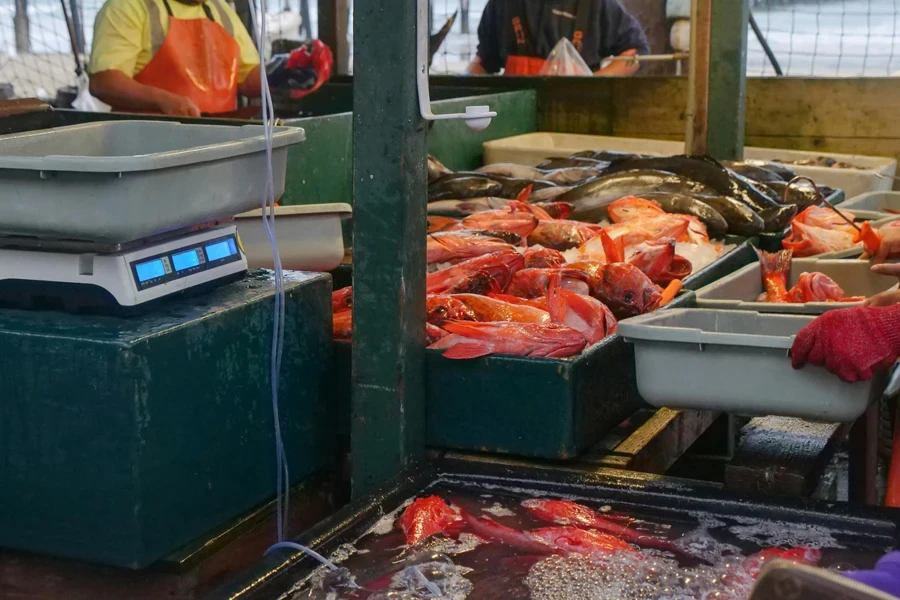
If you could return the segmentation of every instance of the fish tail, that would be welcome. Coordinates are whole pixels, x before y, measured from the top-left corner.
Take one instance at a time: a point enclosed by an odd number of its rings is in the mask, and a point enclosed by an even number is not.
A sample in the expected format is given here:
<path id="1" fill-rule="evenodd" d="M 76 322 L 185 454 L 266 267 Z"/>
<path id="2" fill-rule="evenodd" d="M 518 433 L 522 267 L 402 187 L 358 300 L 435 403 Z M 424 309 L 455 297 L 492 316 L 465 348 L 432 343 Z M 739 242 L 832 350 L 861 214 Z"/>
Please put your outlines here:
<path id="1" fill-rule="evenodd" d="M 516 198 L 519 202 L 528 203 L 528 199 L 532 192 L 533 184 L 529 184 L 523 189 L 519 193 Z"/>
<path id="2" fill-rule="evenodd" d="M 565 318 L 567 311 L 567 306 L 562 291 L 562 279 L 560 273 L 554 273 L 549 277 L 547 295 L 546 293 L 548 311 L 553 322 L 558 323 L 562 323 Z"/>
<path id="3" fill-rule="evenodd" d="M 608 263 L 619 263 L 625 261 L 624 244 L 621 237 L 613 240 L 605 230 L 601 230 L 598 234 L 601 240 L 602 246 Z"/>
<path id="4" fill-rule="evenodd" d="M 485 356 L 492 353 L 493 348 L 490 344 L 471 341 L 457 343 L 444 352 L 442 356 L 449 359 L 470 359 Z"/>
<path id="5" fill-rule="evenodd" d="M 772 253 L 766 252 L 753 247 L 758 257 L 763 276 L 772 275 L 786 274 L 790 271 L 793 249 L 786 249 Z"/>

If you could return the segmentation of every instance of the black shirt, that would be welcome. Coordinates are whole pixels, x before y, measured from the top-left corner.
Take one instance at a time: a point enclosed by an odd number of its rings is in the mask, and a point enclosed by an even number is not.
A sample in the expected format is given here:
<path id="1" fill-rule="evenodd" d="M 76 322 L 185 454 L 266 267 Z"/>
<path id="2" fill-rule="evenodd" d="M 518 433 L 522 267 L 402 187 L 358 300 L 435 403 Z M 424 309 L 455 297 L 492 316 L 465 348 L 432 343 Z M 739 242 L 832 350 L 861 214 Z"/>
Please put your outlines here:
<path id="1" fill-rule="evenodd" d="M 478 53 L 483 67 L 489 73 L 497 73 L 504 67 L 507 56 L 516 53 L 516 43 L 512 23 L 513 17 L 520 16 L 524 24 L 525 34 L 535 57 L 546 58 L 562 36 L 572 40 L 579 0 L 488 0 L 478 28 Z M 581 55 L 592 70 L 597 70 L 603 58 L 620 54 L 626 50 L 635 49 L 641 54 L 649 53 L 648 43 L 641 27 L 635 18 L 624 10 L 618 0 L 590 0 L 590 13 L 583 36 Z M 525 14 L 517 15 L 523 6 Z M 541 24 L 542 14 L 545 18 Z"/>

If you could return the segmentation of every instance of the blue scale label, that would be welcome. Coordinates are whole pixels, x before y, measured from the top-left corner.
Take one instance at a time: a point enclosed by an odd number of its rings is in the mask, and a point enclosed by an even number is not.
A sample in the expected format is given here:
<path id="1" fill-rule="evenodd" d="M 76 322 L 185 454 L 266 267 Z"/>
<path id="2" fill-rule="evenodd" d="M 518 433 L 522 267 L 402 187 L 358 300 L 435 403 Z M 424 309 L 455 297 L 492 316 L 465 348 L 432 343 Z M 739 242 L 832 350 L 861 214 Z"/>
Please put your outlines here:
<path id="1" fill-rule="evenodd" d="M 239 261 L 242 257 L 234 234 L 190 246 L 181 248 L 165 253 L 131 262 L 132 273 L 138 290 L 143 290 L 222 265 Z"/>

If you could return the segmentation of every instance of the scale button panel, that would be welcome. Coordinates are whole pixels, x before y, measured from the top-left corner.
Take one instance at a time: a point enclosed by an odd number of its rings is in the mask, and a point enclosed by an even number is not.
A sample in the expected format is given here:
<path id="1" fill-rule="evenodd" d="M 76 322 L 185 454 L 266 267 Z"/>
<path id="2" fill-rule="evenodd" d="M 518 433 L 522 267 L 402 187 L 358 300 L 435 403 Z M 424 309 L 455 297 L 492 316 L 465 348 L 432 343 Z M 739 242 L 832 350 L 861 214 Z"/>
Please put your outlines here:
<path id="1" fill-rule="evenodd" d="M 197 243 L 130 263 L 136 287 L 140 291 L 223 265 L 241 260 L 241 254 L 234 234 Z"/>

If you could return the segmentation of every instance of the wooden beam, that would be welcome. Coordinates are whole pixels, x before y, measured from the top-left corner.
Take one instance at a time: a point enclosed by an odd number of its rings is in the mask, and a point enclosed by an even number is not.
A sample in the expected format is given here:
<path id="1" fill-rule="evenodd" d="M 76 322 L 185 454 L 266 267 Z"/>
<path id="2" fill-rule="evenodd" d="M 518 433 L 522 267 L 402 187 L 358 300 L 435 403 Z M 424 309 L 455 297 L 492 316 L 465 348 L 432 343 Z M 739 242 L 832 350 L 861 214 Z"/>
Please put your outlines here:
<path id="1" fill-rule="evenodd" d="M 707 153 L 707 146 L 710 62 L 710 44 L 712 0 L 693 0 L 691 8 L 691 38 L 687 106 L 685 113 L 686 126 L 685 133 L 685 151 L 690 154 L 699 155 Z"/>
<path id="2" fill-rule="evenodd" d="M 349 11 L 349 0 L 318 0 L 318 38 L 332 49 L 335 63 L 335 72 L 342 75 L 349 74 L 349 63 L 350 51 L 348 39 Z"/>
<path id="3" fill-rule="evenodd" d="M 416 83 L 416 0 L 356 0 L 354 26 L 355 60 L 353 129 L 354 259 L 352 378 L 351 486 L 353 495 L 358 498 L 422 457 L 424 449 L 424 373 L 426 182 L 426 129 L 419 113 Z"/>
<path id="4" fill-rule="evenodd" d="M 747 39 L 749 15 L 749 0 L 716 0 L 711 3 L 707 148 L 709 154 L 719 159 L 739 159 L 743 157 L 746 86 Z"/>

